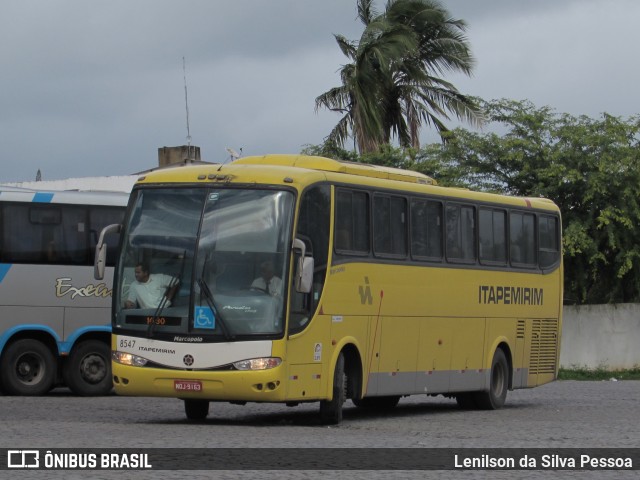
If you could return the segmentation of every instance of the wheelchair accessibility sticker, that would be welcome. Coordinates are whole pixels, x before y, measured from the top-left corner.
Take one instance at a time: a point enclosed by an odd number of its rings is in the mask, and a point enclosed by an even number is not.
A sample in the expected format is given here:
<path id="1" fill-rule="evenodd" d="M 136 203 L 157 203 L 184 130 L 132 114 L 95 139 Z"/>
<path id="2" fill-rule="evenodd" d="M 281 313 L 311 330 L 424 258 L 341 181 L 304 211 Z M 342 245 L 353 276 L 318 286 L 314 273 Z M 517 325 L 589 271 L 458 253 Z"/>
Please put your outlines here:
<path id="1" fill-rule="evenodd" d="M 196 306 L 194 314 L 195 315 L 194 322 L 194 328 L 209 329 L 215 329 L 215 317 L 213 312 L 211 308 L 207 306 Z"/>

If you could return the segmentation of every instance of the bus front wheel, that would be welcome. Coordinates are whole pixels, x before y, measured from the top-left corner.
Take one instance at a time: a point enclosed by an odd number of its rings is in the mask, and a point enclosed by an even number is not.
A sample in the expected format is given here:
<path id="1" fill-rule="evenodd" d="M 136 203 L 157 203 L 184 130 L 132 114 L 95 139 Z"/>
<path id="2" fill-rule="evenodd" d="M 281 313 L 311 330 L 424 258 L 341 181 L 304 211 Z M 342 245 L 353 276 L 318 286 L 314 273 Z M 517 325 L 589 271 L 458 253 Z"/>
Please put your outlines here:
<path id="1" fill-rule="evenodd" d="M 89 340 L 80 343 L 72 349 L 64 367 L 63 376 L 66 384 L 75 394 L 83 396 L 96 396 L 107 395 L 113 388 L 111 372 L 110 346 L 105 343 L 98 340 Z"/>
<path id="2" fill-rule="evenodd" d="M 9 345 L 3 354 L 0 366 L 3 390 L 9 395 L 31 396 L 43 395 L 48 392 L 53 386 L 56 376 L 56 360 L 50 349 L 40 341 L 29 339 L 23 339 L 16 341 Z"/>
<path id="3" fill-rule="evenodd" d="M 197 421 L 205 420 L 208 415 L 209 411 L 209 406 L 210 402 L 206 400 L 189 399 L 185 399 L 184 402 L 185 412 L 187 419 Z"/>
<path id="4" fill-rule="evenodd" d="M 343 405 L 346 399 L 346 390 L 347 390 L 344 359 L 344 355 L 341 353 L 338 358 L 335 369 L 333 383 L 333 396 L 331 400 L 322 400 L 320 403 L 320 418 L 322 423 L 326 425 L 335 425 L 341 423 L 343 416 Z"/>
<path id="5" fill-rule="evenodd" d="M 505 354 L 503 350 L 498 348 L 493 357 L 490 375 L 490 383 L 488 391 L 476 392 L 473 399 L 478 408 L 486 410 L 492 410 L 500 408 L 505 404 L 509 382 L 509 365 Z"/>

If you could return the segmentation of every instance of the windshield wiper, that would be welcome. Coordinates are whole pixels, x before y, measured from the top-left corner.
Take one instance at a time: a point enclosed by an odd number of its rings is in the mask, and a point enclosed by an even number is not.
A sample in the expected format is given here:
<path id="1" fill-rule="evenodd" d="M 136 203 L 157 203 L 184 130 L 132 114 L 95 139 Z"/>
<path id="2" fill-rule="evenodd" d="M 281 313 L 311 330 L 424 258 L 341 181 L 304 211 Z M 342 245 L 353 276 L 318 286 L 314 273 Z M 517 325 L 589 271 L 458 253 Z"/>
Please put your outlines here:
<path id="1" fill-rule="evenodd" d="M 202 278 L 198 278 L 197 282 L 201 290 L 204 294 L 208 305 L 213 312 L 215 317 L 218 321 L 221 328 L 223 334 L 227 340 L 233 340 L 236 336 L 230 332 L 223 318 L 220 314 L 215 302 L 213 295 L 207 283 Z"/>
<path id="2" fill-rule="evenodd" d="M 154 312 L 151 323 L 149 325 L 147 332 L 148 338 L 151 338 L 154 332 L 155 327 L 158 322 L 158 320 L 164 309 L 170 301 L 167 295 L 171 294 L 175 297 L 178 293 L 178 288 L 182 281 L 182 277 L 183 277 L 186 259 L 186 250 L 185 250 L 182 257 L 182 262 L 180 272 L 178 276 L 172 278 L 158 306 Z"/>

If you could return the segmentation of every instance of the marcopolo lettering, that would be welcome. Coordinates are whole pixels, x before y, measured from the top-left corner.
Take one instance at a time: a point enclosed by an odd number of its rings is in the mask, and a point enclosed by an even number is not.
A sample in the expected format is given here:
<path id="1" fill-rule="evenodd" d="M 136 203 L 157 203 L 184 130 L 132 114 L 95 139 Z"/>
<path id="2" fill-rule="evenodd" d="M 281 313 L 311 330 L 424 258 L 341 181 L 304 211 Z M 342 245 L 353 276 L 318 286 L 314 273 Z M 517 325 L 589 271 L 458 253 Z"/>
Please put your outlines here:
<path id="1" fill-rule="evenodd" d="M 496 286 L 480 285 L 478 289 L 478 302 L 481 304 L 521 305 L 543 305 L 544 297 L 542 288 L 510 286 Z"/>

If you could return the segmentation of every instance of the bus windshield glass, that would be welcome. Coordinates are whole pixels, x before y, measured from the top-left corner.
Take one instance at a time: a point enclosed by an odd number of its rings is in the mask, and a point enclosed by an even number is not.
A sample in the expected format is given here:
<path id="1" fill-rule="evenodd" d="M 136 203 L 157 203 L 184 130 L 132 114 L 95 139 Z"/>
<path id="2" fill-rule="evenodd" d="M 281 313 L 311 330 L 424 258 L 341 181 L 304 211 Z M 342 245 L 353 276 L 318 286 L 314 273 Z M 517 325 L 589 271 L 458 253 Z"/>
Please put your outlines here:
<path id="1" fill-rule="evenodd" d="M 269 189 L 205 188 L 148 188 L 134 191 L 118 272 L 120 289 L 116 294 L 114 330 L 145 332 L 149 338 L 175 338 L 179 336 L 206 337 L 213 341 L 229 341 L 241 336 L 280 335 L 283 331 L 285 283 L 294 198 L 293 194 L 287 191 Z"/>

